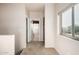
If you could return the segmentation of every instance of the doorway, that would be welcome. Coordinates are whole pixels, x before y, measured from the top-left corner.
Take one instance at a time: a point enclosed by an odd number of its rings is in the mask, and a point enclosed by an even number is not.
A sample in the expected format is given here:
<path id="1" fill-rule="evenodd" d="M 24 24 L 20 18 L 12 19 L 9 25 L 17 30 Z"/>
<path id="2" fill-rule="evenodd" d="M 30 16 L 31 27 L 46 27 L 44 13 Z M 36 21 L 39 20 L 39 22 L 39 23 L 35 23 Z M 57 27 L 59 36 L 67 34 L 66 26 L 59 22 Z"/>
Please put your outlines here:
<path id="1" fill-rule="evenodd" d="M 45 44 L 45 19 L 43 18 L 42 21 L 39 21 L 39 20 L 33 20 L 28 23 L 29 20 L 26 18 L 26 34 L 30 34 L 30 36 L 29 35 L 26 35 L 26 44 L 27 44 L 27 47 L 34 47 L 34 46 L 37 46 L 37 47 L 44 47 Z M 42 41 L 40 37 L 42 37 L 43 39 Z M 28 37 L 32 37 L 30 38 L 30 41 Z M 28 26 L 30 24 L 30 26 Z M 41 25 L 40 24 L 41 24 Z M 30 28 L 30 29 L 29 29 Z M 30 30 L 30 31 L 29 30 Z"/>
<path id="2" fill-rule="evenodd" d="M 39 41 L 39 21 L 32 21 L 32 41 Z"/>

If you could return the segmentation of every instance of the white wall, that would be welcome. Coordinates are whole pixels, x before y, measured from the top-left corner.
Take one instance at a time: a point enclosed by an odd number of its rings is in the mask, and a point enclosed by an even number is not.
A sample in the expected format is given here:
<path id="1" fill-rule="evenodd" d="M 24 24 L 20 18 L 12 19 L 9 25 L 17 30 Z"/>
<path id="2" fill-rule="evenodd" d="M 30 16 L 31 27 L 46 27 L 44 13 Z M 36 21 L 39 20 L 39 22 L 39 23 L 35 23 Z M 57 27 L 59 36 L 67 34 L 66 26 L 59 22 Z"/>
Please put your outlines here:
<path id="1" fill-rule="evenodd" d="M 0 4 L 0 35 L 4 34 L 2 35 L 6 34 L 4 35 L 13 34 L 15 35 L 15 47 L 16 51 L 15 49 L 16 52 L 20 50 L 21 49 L 26 47 L 26 20 L 25 9 L 25 5 L 23 4 Z"/>
<path id="2" fill-rule="evenodd" d="M 25 7 L 26 17 L 28 22 L 28 27 L 26 26 L 26 28 L 28 28 L 28 32 L 26 32 L 27 34 L 26 34 L 29 37 L 25 39 L 29 42 L 31 41 L 31 27 L 30 27 L 30 16 L 29 16 L 29 12 L 27 7 Z M 26 4 L 25 4 L 26 5 Z M 27 24 L 26 25 L 27 25 Z"/>
<path id="3" fill-rule="evenodd" d="M 78 54 L 79 56 L 79 41 L 77 41 L 73 39 L 68 38 L 64 36 L 59 35 L 57 36 L 56 45 L 56 49 L 60 54 L 67 55 L 73 55 Z"/>
<path id="4" fill-rule="evenodd" d="M 70 55 L 75 54 L 79 54 L 79 41 L 77 41 L 73 39 L 63 36 L 59 34 L 61 29 L 60 30 L 61 25 L 60 24 L 61 20 L 59 19 L 57 19 L 57 23 L 58 21 L 57 26 L 58 24 L 57 28 L 58 32 L 57 30 L 57 37 L 56 41 L 55 48 L 60 54 L 67 55 L 65 54 L 69 55 L 70 53 Z M 70 4 L 61 4 L 57 6 L 56 5 L 57 12 L 61 11 Z"/>
<path id="5" fill-rule="evenodd" d="M 51 48 L 49 47 L 54 48 L 55 44 L 56 34 L 56 19 L 55 6 L 54 4 L 45 4 L 45 47 L 48 48 L 48 47 Z"/>
<path id="6" fill-rule="evenodd" d="M 43 12 L 41 11 L 29 11 L 30 19 L 31 20 L 41 20 L 41 17 L 43 17 Z"/>

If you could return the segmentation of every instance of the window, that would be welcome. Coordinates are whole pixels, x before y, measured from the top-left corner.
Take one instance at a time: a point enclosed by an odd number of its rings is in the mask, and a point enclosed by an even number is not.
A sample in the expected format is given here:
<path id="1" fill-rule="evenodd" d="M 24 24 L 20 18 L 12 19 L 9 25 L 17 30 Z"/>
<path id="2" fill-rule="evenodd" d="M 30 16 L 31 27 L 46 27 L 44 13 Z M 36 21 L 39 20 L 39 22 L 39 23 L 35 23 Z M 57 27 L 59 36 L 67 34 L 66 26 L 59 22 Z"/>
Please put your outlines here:
<path id="1" fill-rule="evenodd" d="M 62 34 L 64 35 L 71 36 L 72 34 L 72 8 L 69 9 L 62 13 Z"/>
<path id="2" fill-rule="evenodd" d="M 79 4 L 77 4 L 76 6 L 75 4 L 74 11 L 74 21 L 75 33 L 75 38 L 79 39 Z"/>
<path id="3" fill-rule="evenodd" d="M 73 38 L 74 39 L 79 40 L 79 4 L 76 4 L 72 6 L 73 7 L 68 8 L 63 12 L 62 12 L 60 16 L 62 19 L 62 25 L 60 26 L 62 26 L 61 30 L 61 34 L 66 36 L 69 37 Z"/>

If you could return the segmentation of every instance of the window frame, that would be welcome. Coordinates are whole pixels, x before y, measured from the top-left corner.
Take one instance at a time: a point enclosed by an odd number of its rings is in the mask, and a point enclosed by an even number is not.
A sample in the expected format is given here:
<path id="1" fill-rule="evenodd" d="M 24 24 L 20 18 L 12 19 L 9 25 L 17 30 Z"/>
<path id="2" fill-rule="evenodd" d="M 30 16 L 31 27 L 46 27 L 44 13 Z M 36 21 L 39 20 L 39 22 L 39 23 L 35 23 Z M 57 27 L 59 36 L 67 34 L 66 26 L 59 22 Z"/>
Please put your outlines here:
<path id="1" fill-rule="evenodd" d="M 61 22 L 60 27 L 60 35 L 62 35 L 75 40 L 79 41 L 79 38 L 78 40 L 75 36 L 75 24 L 74 11 L 74 7 L 78 4 L 73 4 L 69 6 L 68 6 L 63 10 L 61 11 L 63 12 L 58 13 L 58 14 L 60 18 L 60 24 Z M 72 33 L 71 31 L 72 35 L 71 33 L 72 36 L 68 36 L 67 34 L 63 34 L 62 29 L 62 13 L 63 13 L 69 9 L 70 7 L 72 10 L 72 16 L 71 14 L 72 20 L 71 24 L 72 26 Z"/>

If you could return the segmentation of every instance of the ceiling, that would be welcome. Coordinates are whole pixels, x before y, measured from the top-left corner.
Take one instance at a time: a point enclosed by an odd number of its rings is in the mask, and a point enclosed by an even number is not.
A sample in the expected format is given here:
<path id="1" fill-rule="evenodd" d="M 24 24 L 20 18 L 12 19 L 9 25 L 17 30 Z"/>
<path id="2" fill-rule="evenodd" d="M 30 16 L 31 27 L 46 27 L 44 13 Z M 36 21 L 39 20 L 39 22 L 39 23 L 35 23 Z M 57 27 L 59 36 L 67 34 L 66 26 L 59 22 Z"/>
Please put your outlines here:
<path id="1" fill-rule="evenodd" d="M 44 9 L 44 4 L 42 3 L 27 3 L 26 6 L 27 10 L 32 11 L 43 11 Z"/>
<path id="2" fill-rule="evenodd" d="M 26 9 L 29 11 L 44 11 L 44 7 L 45 3 L 26 3 Z M 67 6 L 71 3 L 55 3 L 56 7 L 56 9 L 61 9 L 61 7 L 65 8 L 62 6 Z"/>
<path id="3" fill-rule="evenodd" d="M 56 11 L 59 12 L 71 4 L 72 3 L 58 3 L 54 4 L 56 5 Z"/>

